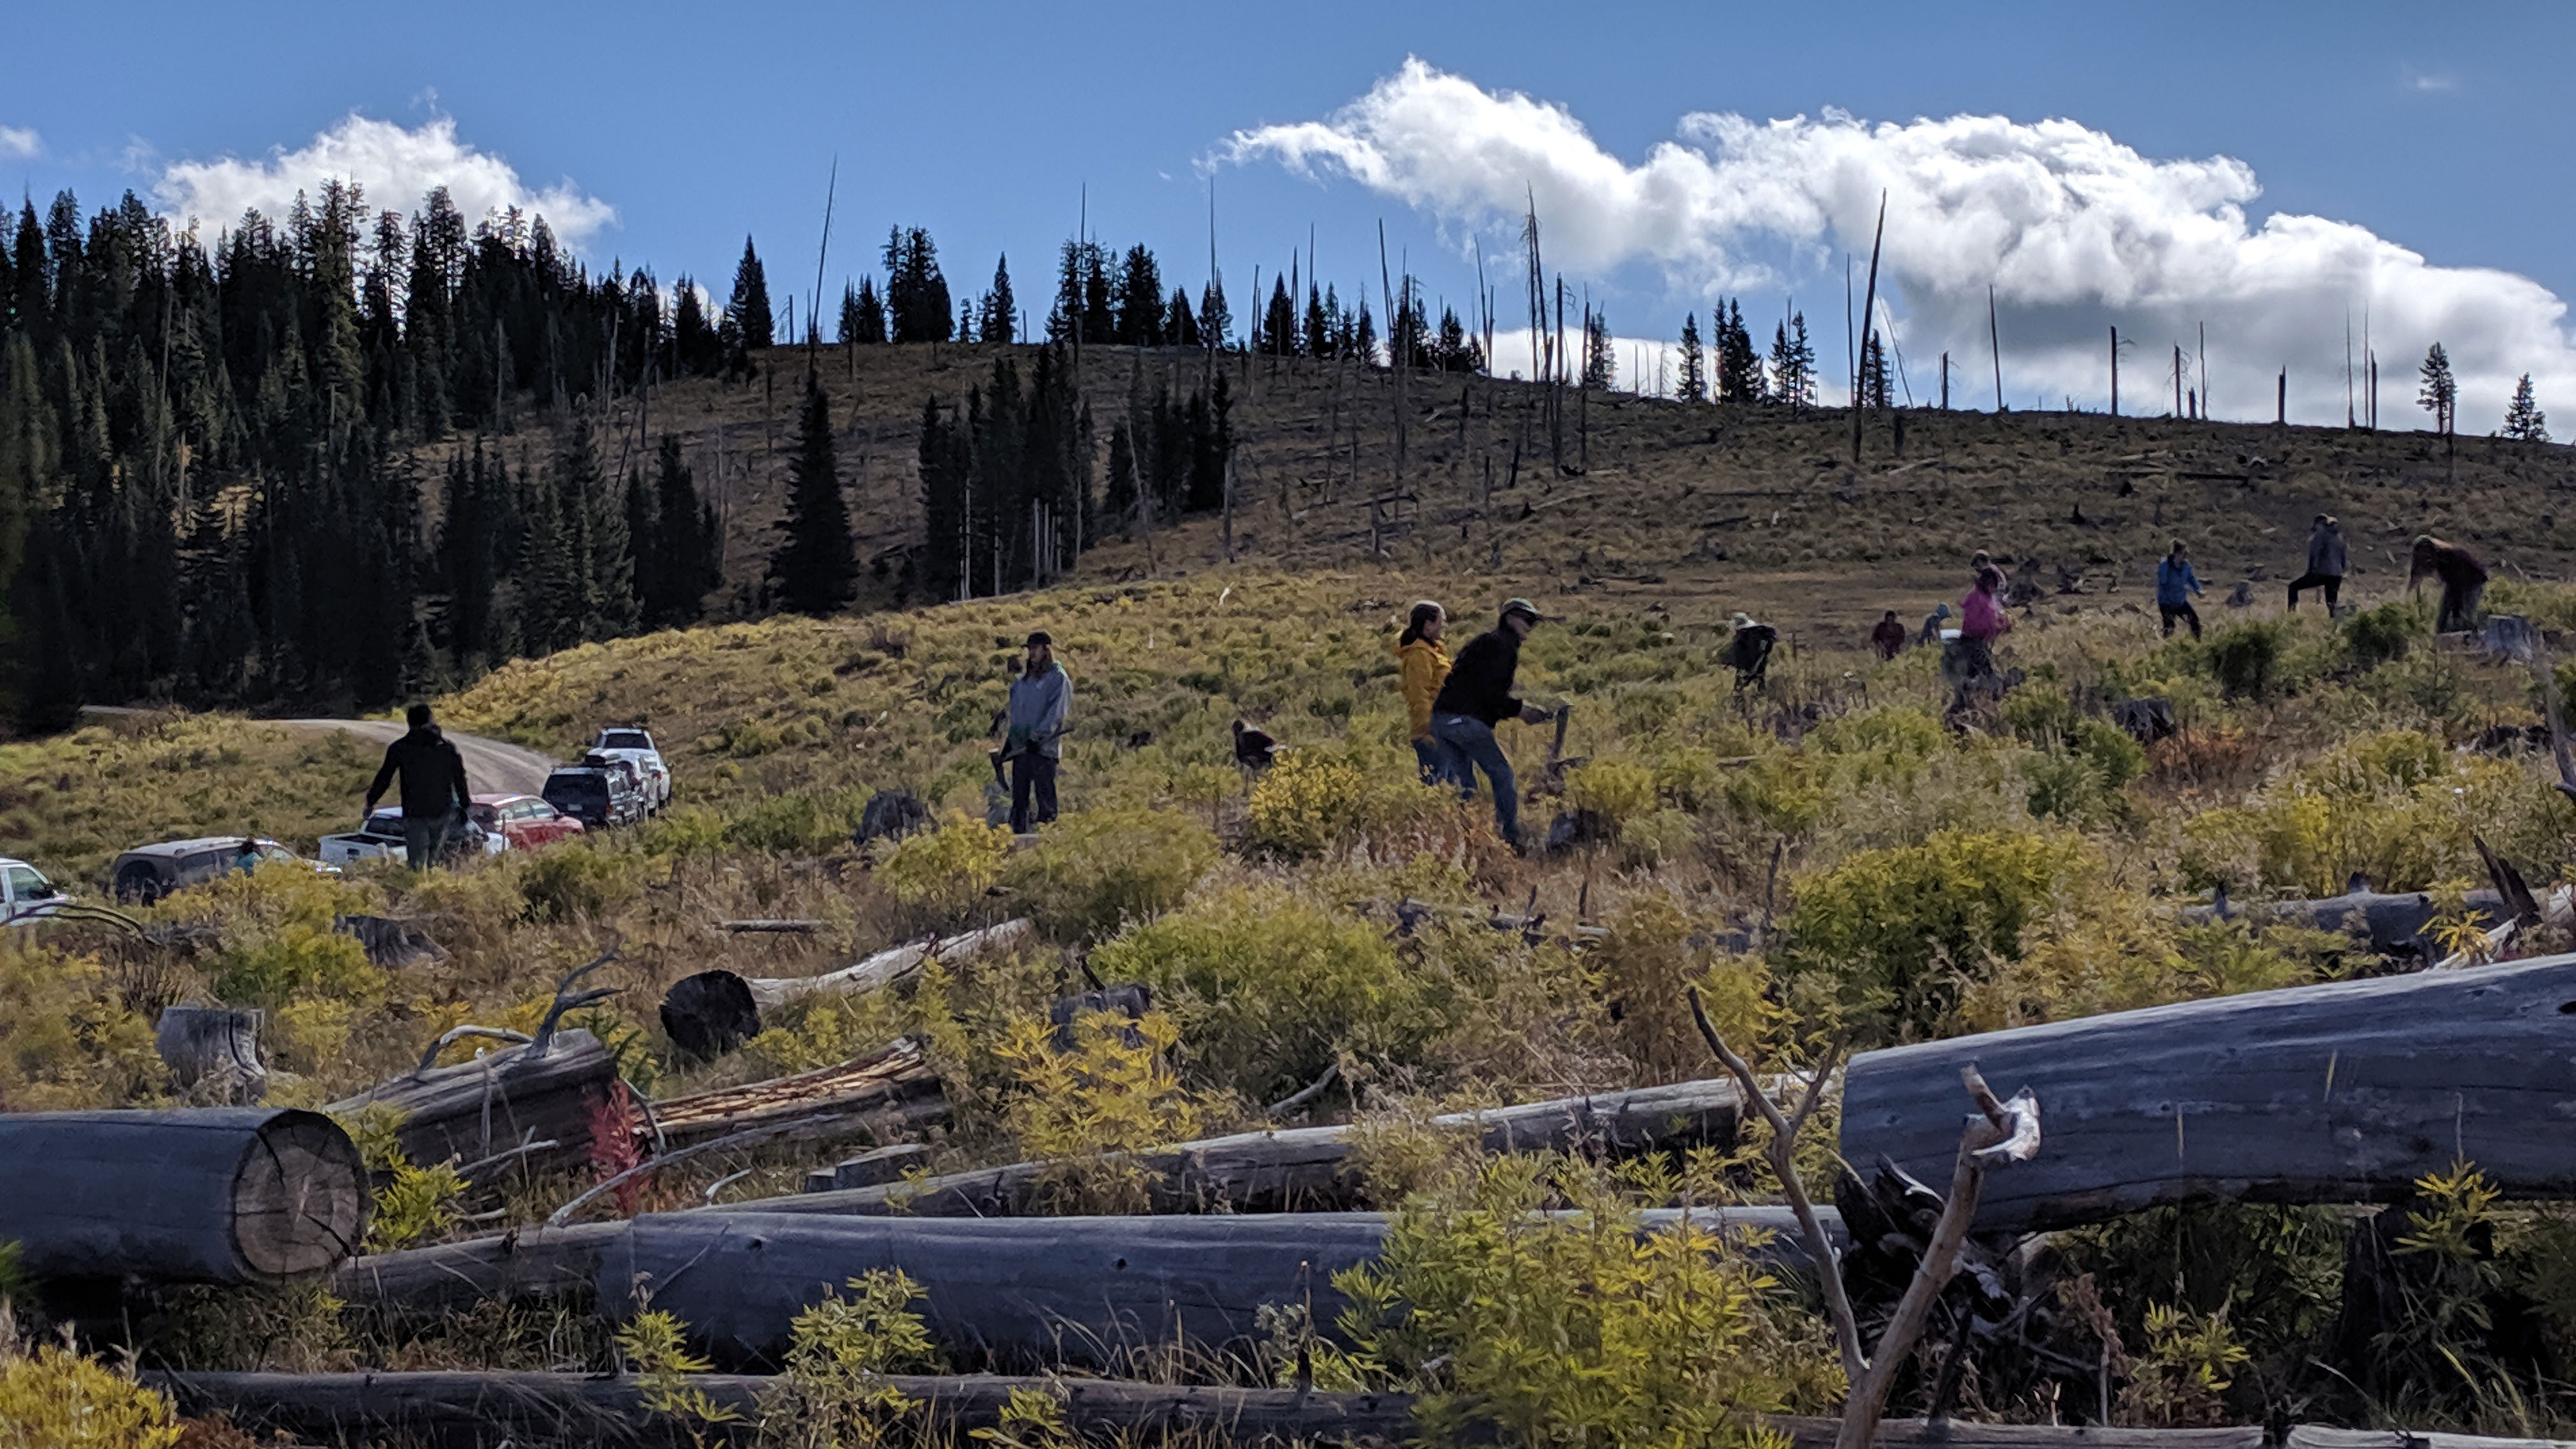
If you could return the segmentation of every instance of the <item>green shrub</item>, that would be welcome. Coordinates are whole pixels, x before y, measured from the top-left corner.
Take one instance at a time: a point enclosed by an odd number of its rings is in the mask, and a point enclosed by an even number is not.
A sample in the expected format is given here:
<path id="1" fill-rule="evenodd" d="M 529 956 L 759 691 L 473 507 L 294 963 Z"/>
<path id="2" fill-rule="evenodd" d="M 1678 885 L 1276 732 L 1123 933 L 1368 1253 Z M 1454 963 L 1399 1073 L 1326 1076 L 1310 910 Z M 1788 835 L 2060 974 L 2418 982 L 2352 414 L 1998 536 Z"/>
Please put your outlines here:
<path id="1" fill-rule="evenodd" d="M 215 959 L 215 993 L 231 1004 L 277 1009 L 297 1001 L 317 997 L 349 1003 L 378 997 L 387 985 L 384 973 L 368 961 L 357 939 L 299 922 L 228 945 Z"/>
<path id="2" fill-rule="evenodd" d="M 2403 658 L 2416 644 L 2429 637 L 2429 627 L 2420 607 L 2399 599 L 2353 614 L 2343 625 L 2344 643 L 2354 662 L 2366 670 Z"/>
<path id="3" fill-rule="evenodd" d="M 599 843 L 583 840 L 563 843 L 533 855 L 523 872 L 519 886 L 531 919 L 564 922 L 601 915 L 611 907 L 638 894 L 634 857 L 618 854 Z"/>
<path id="4" fill-rule="evenodd" d="M 2287 626 L 2279 621 L 2253 621 L 2215 632 L 2206 647 L 2210 672 L 2226 697 L 2233 699 L 2262 699 L 2274 689 L 2287 644 Z"/>
<path id="5" fill-rule="evenodd" d="M 940 818 L 938 828 L 913 833 L 899 840 L 875 842 L 875 878 L 897 902 L 930 914 L 945 923 L 970 915 L 1000 878 L 1012 837 L 1007 829 L 986 825 L 953 808 Z"/>
<path id="6" fill-rule="evenodd" d="M 1663 1444 L 1753 1449 L 1778 1443 L 1762 1416 L 1820 1410 L 1835 1400 L 1841 1381 L 1816 1320 L 1799 1312 L 1739 1238 L 1686 1222 L 1649 1232 L 1629 1200 L 1596 1171 L 1526 1158 L 1493 1160 L 1476 1177 L 1436 1197 L 1416 1197 L 1393 1217 L 1380 1259 L 1336 1274 L 1333 1285 L 1352 1301 L 1339 1321 L 1353 1352 L 1311 1354 L 1318 1380 L 1336 1387 L 1399 1385 L 1423 1393 L 1419 1411 L 1430 1443 L 1472 1438 L 1478 1424 L 1507 1443 L 1562 1446 Z M 1571 1205 L 1565 1216 L 1538 1209 Z"/>
<path id="7" fill-rule="evenodd" d="M 1188 889 L 1217 864 L 1216 837 L 1198 818 L 1177 811 L 1130 808 L 1083 811 L 1064 815 L 1032 848 L 1009 859 L 1002 880 L 1026 901 L 1031 914 L 1049 931 L 1072 939 L 1108 935 L 1130 920 L 1144 920 L 1179 907 Z"/>
<path id="8" fill-rule="evenodd" d="M 1796 904 L 1783 921 L 1792 972 L 1822 981 L 1883 1034 L 1899 1041 L 1938 1035 L 1953 1026 L 1962 982 L 1990 975 L 1997 964 L 2022 956 L 2026 934 L 2051 910 L 2062 892 L 2098 883 L 2103 863 L 2097 851 L 2081 838 L 2068 834 L 1944 831 L 1917 846 L 1864 851 L 1796 881 Z"/>
<path id="9" fill-rule="evenodd" d="M 769 795 L 755 800 L 735 812 L 724 828 L 724 842 L 740 850 L 817 856 L 847 845 L 864 807 L 864 791 L 854 789 Z"/>
<path id="10" fill-rule="evenodd" d="M 1655 810 L 1658 801 L 1654 775 L 1647 767 L 1620 759 L 1598 759 L 1568 773 L 1565 798 L 1569 808 L 1592 811 L 1614 830 Z"/>
<path id="11" fill-rule="evenodd" d="M 1182 1025 L 1184 1050 L 1198 1080 L 1232 1086 L 1256 1101 L 1275 1100 L 1311 1080 L 1344 1052 L 1403 1061 L 1414 1059 L 1439 1022 L 1433 1004 L 1378 927 L 1342 916 L 1282 886 L 1223 889 L 1127 931 L 1092 951 L 1091 963 L 1104 980 L 1149 984 Z"/>
<path id="12" fill-rule="evenodd" d="M 1401 828 L 1446 808 L 1445 793 L 1422 784 L 1409 756 L 1352 749 L 1316 749 L 1288 752 L 1253 784 L 1247 804 L 1248 836 L 1255 847 L 1289 859 L 1310 857 L 1371 835 Z"/>

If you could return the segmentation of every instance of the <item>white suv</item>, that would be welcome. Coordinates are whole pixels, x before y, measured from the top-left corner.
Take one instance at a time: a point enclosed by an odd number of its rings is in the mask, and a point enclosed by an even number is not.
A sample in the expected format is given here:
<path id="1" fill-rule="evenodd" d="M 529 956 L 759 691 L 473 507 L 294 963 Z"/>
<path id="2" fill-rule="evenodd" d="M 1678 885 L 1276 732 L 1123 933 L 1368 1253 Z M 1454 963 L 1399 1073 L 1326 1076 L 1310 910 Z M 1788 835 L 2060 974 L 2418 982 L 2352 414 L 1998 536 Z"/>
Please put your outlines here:
<path id="1" fill-rule="evenodd" d="M 25 924 L 53 914 L 68 901 L 68 897 L 39 871 L 21 860 L 0 856 L 0 926 Z"/>
<path id="2" fill-rule="evenodd" d="M 673 792 L 670 773 L 650 734 L 639 726 L 609 726 L 601 729 L 585 755 L 628 761 L 633 765 L 638 776 L 647 813 L 656 813 L 670 802 Z"/>

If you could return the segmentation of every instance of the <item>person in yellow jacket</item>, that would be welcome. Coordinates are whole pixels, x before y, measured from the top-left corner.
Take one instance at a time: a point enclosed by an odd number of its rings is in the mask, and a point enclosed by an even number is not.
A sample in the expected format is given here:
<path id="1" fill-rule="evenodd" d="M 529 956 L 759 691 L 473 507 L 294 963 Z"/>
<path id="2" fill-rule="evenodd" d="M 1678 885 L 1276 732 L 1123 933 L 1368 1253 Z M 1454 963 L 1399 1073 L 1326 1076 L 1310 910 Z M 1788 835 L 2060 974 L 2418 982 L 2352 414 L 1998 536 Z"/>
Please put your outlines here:
<path id="1" fill-rule="evenodd" d="M 1440 640 L 1445 627 L 1445 612 L 1439 603 L 1426 600 L 1413 604 L 1407 625 L 1392 648 L 1399 662 L 1401 690 L 1408 708 L 1410 735 L 1424 783 L 1436 785 L 1455 778 L 1449 750 L 1432 732 L 1432 705 L 1451 669 L 1450 659 Z"/>

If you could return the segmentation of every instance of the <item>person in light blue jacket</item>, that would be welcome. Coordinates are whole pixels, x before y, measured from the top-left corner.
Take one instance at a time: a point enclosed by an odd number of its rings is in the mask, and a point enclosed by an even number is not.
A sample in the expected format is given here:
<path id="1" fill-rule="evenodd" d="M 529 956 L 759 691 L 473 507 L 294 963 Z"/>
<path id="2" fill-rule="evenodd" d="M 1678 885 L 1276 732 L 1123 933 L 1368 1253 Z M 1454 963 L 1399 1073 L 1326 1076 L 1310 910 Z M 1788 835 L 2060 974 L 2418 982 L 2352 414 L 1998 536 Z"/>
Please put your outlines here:
<path id="1" fill-rule="evenodd" d="M 2187 622 L 2194 641 L 2202 638 L 2202 623 L 2189 599 L 2204 592 L 2187 556 L 2184 542 L 2175 539 L 2168 554 L 2159 564 L 2157 574 L 2157 600 L 2164 637 L 2171 637 L 2178 620 Z"/>
<path id="2" fill-rule="evenodd" d="M 1039 630 L 1028 635 L 1026 660 L 1022 674 L 1010 683 L 1007 708 L 1007 734 L 1002 753 L 1010 765 L 1012 801 L 1010 824 L 1014 834 L 1028 834 L 1034 825 L 1053 822 L 1058 814 L 1057 779 L 1061 739 L 1069 728 L 1070 678 L 1053 656 L 1051 635 Z"/>

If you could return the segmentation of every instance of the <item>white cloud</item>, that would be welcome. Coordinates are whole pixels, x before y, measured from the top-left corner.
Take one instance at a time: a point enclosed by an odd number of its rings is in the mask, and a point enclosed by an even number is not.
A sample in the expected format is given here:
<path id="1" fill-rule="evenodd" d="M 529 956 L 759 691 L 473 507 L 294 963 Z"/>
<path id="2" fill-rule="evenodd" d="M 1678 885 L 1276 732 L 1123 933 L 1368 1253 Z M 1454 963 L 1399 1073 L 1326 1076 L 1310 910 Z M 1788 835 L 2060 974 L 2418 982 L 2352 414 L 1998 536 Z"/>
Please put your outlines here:
<path id="1" fill-rule="evenodd" d="M 41 138 L 34 129 L 0 125 L 0 158 L 24 159 L 36 157 L 41 152 Z"/>
<path id="2" fill-rule="evenodd" d="M 2287 213 L 2249 224 L 2246 209 L 2261 193 L 2251 167 L 2227 157 L 2159 161 L 2069 119 L 2026 123 L 1988 115 L 1869 125 L 1837 112 L 1762 123 L 1726 113 L 1692 113 L 1634 166 L 1604 150 L 1562 106 L 1479 86 L 1414 60 L 1327 119 L 1236 132 L 1219 156 L 1238 163 L 1271 158 L 1301 174 L 1339 173 L 1448 222 L 1514 233 L 1533 196 L 1550 265 L 1597 277 L 1639 262 L 1662 270 L 1675 313 L 1719 290 L 1760 296 L 1747 318 L 1766 339 L 1779 295 L 1796 283 L 1838 291 L 1834 252 L 1867 252 L 1882 189 L 1889 209 L 1881 289 L 1897 300 L 1900 346 L 1918 375 L 1946 348 L 1958 369 L 1985 370 L 1989 284 L 2001 309 L 2007 398 L 2020 406 L 2070 395 L 2098 406 L 2107 391 L 2108 326 L 2138 345 L 2123 359 L 2124 406 L 2170 394 L 2170 346 L 2192 343 L 2205 322 L 2217 415 L 2269 419 L 2275 370 L 2288 366 L 2294 419 L 2341 419 L 2346 317 L 2358 335 L 2366 314 L 2381 362 L 2383 425 L 2414 426 L 2413 366 L 2433 340 L 2443 342 L 2461 379 L 2463 430 L 2493 428 L 2520 373 L 2532 372 L 2543 402 L 2576 407 L 2576 354 L 2561 326 L 2567 304 L 2533 280 L 2501 270 L 2439 265 L 2358 225 Z M 1839 394 L 1841 330 L 1821 292 L 1807 311 L 1830 394 Z"/>
<path id="3" fill-rule="evenodd" d="M 457 209 L 472 223 L 512 207 L 544 217 L 559 239 L 576 247 L 614 219 L 614 209 L 566 181 L 542 190 L 531 188 L 506 161 L 459 140 L 453 118 L 440 116 L 412 128 L 352 113 L 296 151 L 277 149 L 261 160 L 175 161 L 162 170 L 154 188 L 157 199 L 182 225 L 199 221 L 211 228 L 229 227 L 249 208 L 280 220 L 291 210 L 296 193 L 317 194 L 325 180 L 338 178 L 361 186 L 370 207 L 414 211 L 433 187 L 446 186 Z"/>

